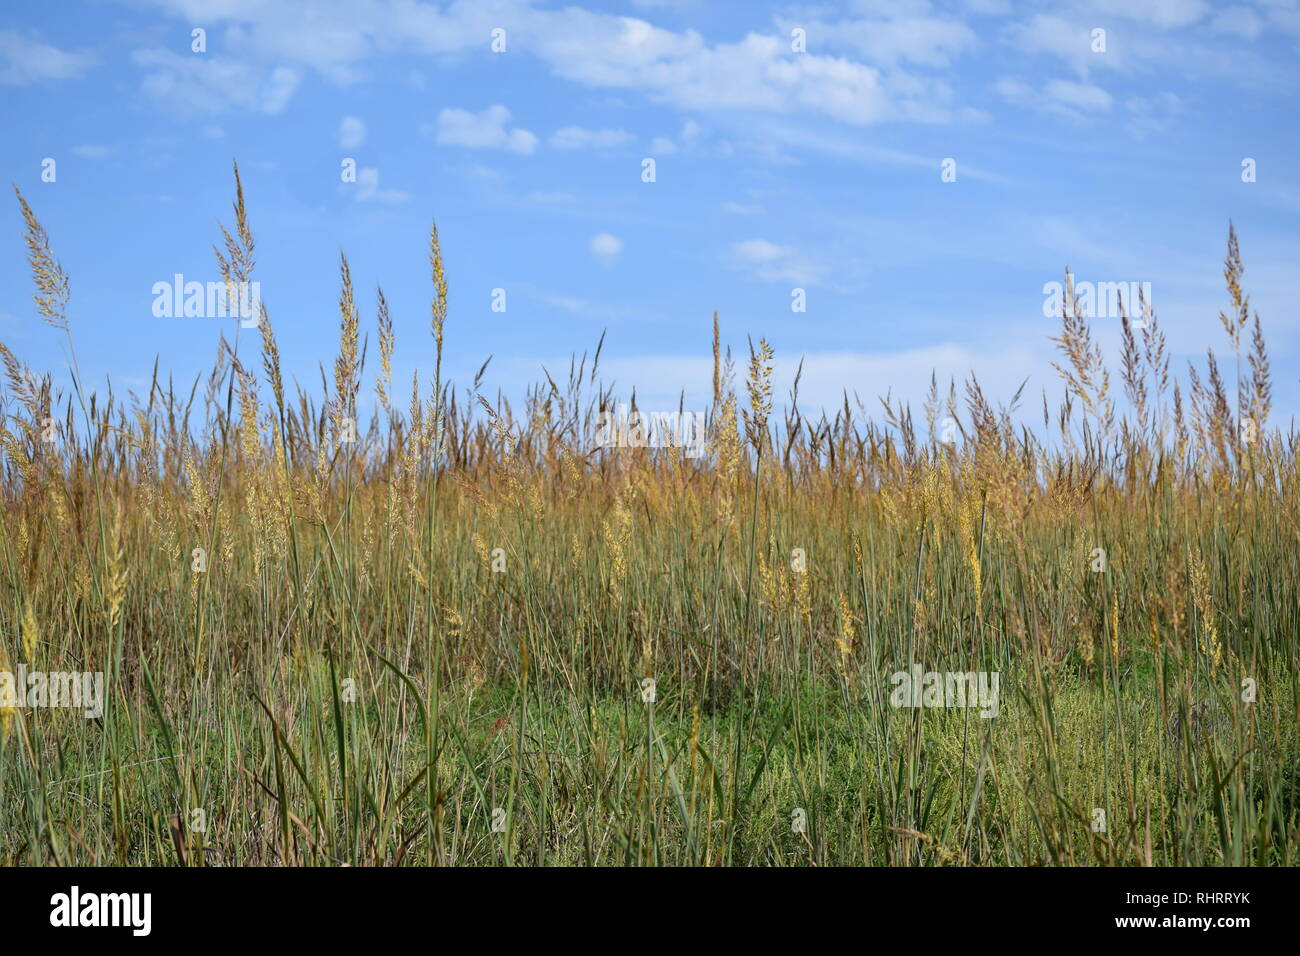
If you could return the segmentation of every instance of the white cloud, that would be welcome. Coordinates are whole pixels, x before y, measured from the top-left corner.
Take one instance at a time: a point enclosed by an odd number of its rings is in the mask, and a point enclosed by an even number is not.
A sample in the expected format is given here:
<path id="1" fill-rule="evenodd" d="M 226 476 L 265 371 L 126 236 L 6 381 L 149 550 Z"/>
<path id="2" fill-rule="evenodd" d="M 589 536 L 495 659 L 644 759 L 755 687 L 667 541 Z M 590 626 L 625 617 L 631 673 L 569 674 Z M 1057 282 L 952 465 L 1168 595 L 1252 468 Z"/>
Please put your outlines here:
<path id="1" fill-rule="evenodd" d="M 25 85 L 41 81 L 77 78 L 96 62 L 94 56 L 88 53 L 67 52 L 11 30 L 0 30 L 0 84 L 13 85 Z"/>
<path id="2" fill-rule="evenodd" d="M 525 197 L 528 202 L 540 205 L 560 205 L 574 202 L 576 198 L 572 193 L 564 191 L 548 191 L 538 190 L 530 193 Z"/>
<path id="3" fill-rule="evenodd" d="M 590 245 L 591 252 L 605 265 L 612 265 L 622 251 L 623 247 L 622 240 L 609 233 L 599 233 L 592 238 Z"/>
<path id="4" fill-rule="evenodd" d="M 235 90 L 220 99 L 227 107 L 274 108 L 274 103 L 249 92 L 270 65 L 315 71 L 336 84 L 355 82 L 375 58 L 405 55 L 439 58 L 482 51 L 491 28 L 509 22 L 511 55 L 534 56 L 551 75 L 605 91 L 612 99 L 629 90 L 653 102 L 691 111 L 783 115 L 799 120 L 825 118 L 856 126 L 899 121 L 946 123 L 979 119 L 979 112 L 956 101 L 960 87 L 951 79 L 954 62 L 985 45 L 987 56 L 1017 62 L 1029 53 L 1055 59 L 1087 86 L 1090 72 L 1137 66 L 1254 77 L 1261 71 L 1238 57 L 1208 55 L 1193 36 L 1177 36 L 1172 30 L 1203 27 L 1244 36 L 1256 28 L 1242 0 L 1209 23 L 1213 10 L 1202 0 L 1069 0 L 1026 14 L 1000 0 L 970 0 L 954 5 L 854 0 L 852 16 L 822 24 L 811 7 L 807 53 L 792 53 L 786 21 L 737 38 L 711 42 L 695 29 L 669 29 L 640 18 L 568 5 L 542 5 L 539 0 L 458 0 L 438 5 L 420 0 L 280 0 L 146 0 L 187 23 L 202 20 L 225 28 L 224 47 L 238 43 L 240 67 L 255 73 L 251 79 L 228 65 L 218 82 L 202 84 L 200 103 L 230 85 Z M 1289 0 L 1270 0 L 1256 11 L 1273 28 L 1300 36 L 1300 16 Z M 493 146 L 525 153 L 535 148 L 536 138 L 526 130 L 500 130 L 490 126 L 483 134 Z M 1056 104 L 1078 117 L 1103 108 L 1095 91 L 1057 90 Z M 963 20 L 1008 10 L 1017 18 L 997 34 L 982 20 L 979 37 Z M 1109 49 L 1103 54 L 1092 52 L 1091 30 L 1100 25 L 1108 28 Z M 150 79 L 154 86 L 183 83 L 187 76 L 173 64 L 170 77 Z M 452 135 L 475 140 L 472 121 Z M 670 136 L 655 139 L 656 153 L 667 154 Z"/>
<path id="5" fill-rule="evenodd" d="M 341 121 L 338 134 L 340 146 L 344 149 L 349 150 L 358 148 L 363 144 L 366 136 L 366 125 L 359 117 L 347 116 Z"/>
<path id="6" fill-rule="evenodd" d="M 1125 101 L 1124 106 L 1131 115 L 1128 127 L 1138 136 L 1164 131 L 1172 125 L 1172 118 L 1182 110 L 1182 103 L 1178 95 L 1166 91 L 1147 97 L 1131 97 Z"/>
<path id="7" fill-rule="evenodd" d="M 589 301 L 579 297 L 565 296 L 549 293 L 542 293 L 539 297 L 547 304 L 571 313 L 580 313 L 589 307 Z"/>
<path id="8" fill-rule="evenodd" d="M 1211 23 L 1211 29 L 1218 33 L 1240 36 L 1251 41 L 1260 35 L 1263 25 L 1261 20 L 1250 8 L 1242 6 L 1234 6 L 1223 10 L 1218 15 Z"/>
<path id="9" fill-rule="evenodd" d="M 1294 38 L 1300 38 L 1300 12 L 1295 3 L 1287 0 L 1270 0 L 1267 16 L 1273 26 Z"/>
<path id="10" fill-rule="evenodd" d="M 690 148 L 699 138 L 703 128 L 693 120 L 687 120 L 683 125 L 679 137 L 682 148 Z M 670 155 L 675 153 L 679 150 L 678 142 L 669 137 L 660 136 L 654 139 L 651 144 L 651 152 L 656 155 Z"/>
<path id="11" fill-rule="evenodd" d="M 892 115 L 890 100 L 878 70 L 838 58 L 814 54 L 790 55 L 788 42 L 779 37 L 750 34 L 738 42 L 709 47 L 694 30 L 680 35 L 632 18 L 618 19 L 571 9 L 549 16 L 570 18 L 567 31 L 557 19 L 539 40 L 539 52 L 559 76 L 590 86 L 637 89 L 654 99 L 689 110 L 755 110 L 785 112 L 801 110 L 861 125 L 879 121 Z"/>
<path id="12" fill-rule="evenodd" d="M 1229 52 L 1221 43 L 1206 45 L 1211 33 L 1232 32 L 1233 28 L 1250 29 L 1248 19 L 1232 16 L 1219 25 L 1202 23 L 1211 8 L 1201 0 L 1075 0 L 1055 5 L 1052 13 L 1037 13 L 1004 26 L 1002 36 L 1023 62 L 1030 53 L 1071 69 L 1080 80 L 1087 81 L 1094 72 L 1159 72 L 1168 77 L 1220 77 L 1237 81 L 1260 78 L 1262 62 L 1238 44 Z M 1105 50 L 1094 51 L 1093 30 L 1105 29 Z"/>
<path id="13" fill-rule="evenodd" d="M 773 262 L 794 254 L 795 250 L 787 247 L 782 247 L 763 239 L 753 239 L 736 243 L 733 248 L 737 255 L 744 260 L 751 263 L 762 264 Z"/>
<path id="14" fill-rule="evenodd" d="M 280 65 L 264 76 L 261 69 L 244 59 L 232 59 L 212 54 L 183 56 L 171 50 L 156 48 L 135 51 L 132 55 L 133 61 L 147 71 L 141 84 L 144 92 L 167 109 L 184 114 L 215 114 L 238 108 L 273 114 L 281 113 L 295 93 L 302 79 L 301 70 Z"/>
<path id="15" fill-rule="evenodd" d="M 1098 25 L 1082 18 L 1066 19 L 1060 15 L 1036 14 L 1025 21 L 1012 24 L 1006 28 L 1006 37 L 1012 47 L 1019 53 L 1039 53 L 1069 65 L 1081 76 L 1087 76 L 1090 69 L 1118 69 L 1125 61 L 1125 45 L 1116 44 L 1108 31 L 1107 50 L 1103 53 L 1093 52 L 1091 32 Z"/>
<path id="16" fill-rule="evenodd" d="M 558 130 L 550 137 L 549 144 L 552 148 L 565 150 L 588 149 L 606 149 L 629 143 L 633 138 L 630 133 L 621 129 L 586 129 L 576 126 L 567 126 Z"/>
<path id="17" fill-rule="evenodd" d="M 380 190 L 379 185 L 379 173 L 377 169 L 368 167 L 358 169 L 355 201 L 360 202 L 372 201 L 387 204 L 398 204 L 408 201 L 410 197 L 408 193 L 395 190 Z"/>
<path id="18" fill-rule="evenodd" d="M 282 112 L 296 91 L 301 80 L 301 71 L 287 67 L 278 67 L 273 70 L 269 79 L 264 85 L 260 93 L 261 109 L 265 114 L 276 114 Z"/>
<path id="19" fill-rule="evenodd" d="M 745 144 L 746 148 L 757 150 L 765 149 L 772 162 L 797 163 L 782 151 L 782 147 L 833 156 L 843 161 L 892 167 L 934 170 L 940 159 L 933 153 L 908 152 L 876 143 L 851 131 L 840 132 L 823 129 L 811 133 L 805 126 L 780 119 L 749 119 L 737 134 L 752 135 L 754 139 Z M 992 170 L 963 161 L 960 165 L 960 177 L 1005 185 L 1013 180 Z"/>
<path id="20" fill-rule="evenodd" d="M 477 114 L 458 109 L 444 109 L 438 114 L 436 138 L 440 144 L 460 146 L 471 148 L 499 148 L 522 154 L 530 154 L 535 151 L 538 141 L 535 134 L 520 128 L 507 129 L 506 125 L 512 115 L 504 105 L 496 104 Z"/>
<path id="21" fill-rule="evenodd" d="M 1031 102 L 1035 94 L 1033 87 L 1023 81 L 1010 77 L 1001 77 L 994 83 L 994 90 L 1007 101 L 1021 105 L 1026 105 Z"/>
<path id="22" fill-rule="evenodd" d="M 1047 83 L 1043 92 L 1049 99 L 1066 107 L 1086 111 L 1106 111 L 1110 109 L 1112 98 L 1107 92 L 1098 86 L 1063 80 L 1052 80 Z"/>
<path id="23" fill-rule="evenodd" d="M 1212 8 L 1203 0 L 1143 0 L 1136 2 L 1129 0 L 1092 0 L 1093 8 L 1100 13 L 1123 17 L 1139 23 L 1143 23 L 1165 28 L 1174 28 L 1187 26 L 1201 20 Z"/>
<path id="24" fill-rule="evenodd" d="M 735 243 L 731 248 L 731 253 L 737 264 L 762 281 L 788 281 L 803 285 L 814 285 L 820 283 L 827 271 L 824 266 L 813 261 L 794 247 L 782 246 L 761 238 L 756 238 Z"/>
<path id="25" fill-rule="evenodd" d="M 994 88 L 1006 101 L 1015 105 L 1068 118 L 1077 121 L 1085 120 L 1089 114 L 1109 112 L 1113 102 L 1111 95 L 1099 86 L 1066 80 L 1052 80 L 1037 89 L 1022 81 L 1004 76 L 995 83 Z"/>
<path id="26" fill-rule="evenodd" d="M 495 190 L 501 190 L 505 188 L 509 177 L 502 171 L 490 166 L 473 162 L 466 162 L 454 167 L 459 174 L 487 188 Z"/>
<path id="27" fill-rule="evenodd" d="M 108 146 L 88 144 L 74 146 L 72 149 L 73 154 L 84 159 L 99 159 L 106 158 L 114 152 L 113 148 Z"/>
<path id="28" fill-rule="evenodd" d="M 227 24 L 246 64 L 282 63 L 315 70 L 335 83 L 355 82 L 362 74 L 359 64 L 378 56 L 399 53 L 440 56 L 483 49 L 488 32 L 505 18 L 511 25 L 512 48 L 537 56 L 554 75 L 592 87 L 635 90 L 655 100 L 687 109 L 804 112 L 860 125 L 898 118 L 947 119 L 948 86 L 932 78 L 907 74 L 897 67 L 898 60 L 941 65 L 968 45 L 962 27 L 945 21 L 887 24 L 891 38 L 872 47 L 889 68 L 887 73 L 857 61 L 816 51 L 792 55 L 788 33 L 749 34 L 736 41 L 710 44 L 695 30 L 674 31 L 631 17 L 567 6 L 558 9 L 535 6 L 528 0 L 503 0 L 495 4 L 455 1 L 444 9 L 411 0 L 373 0 L 367 3 L 256 3 L 251 0 L 226 0 L 214 7 L 210 0 L 151 0 L 183 20 Z"/>
<path id="29" fill-rule="evenodd" d="M 806 30 L 809 49 L 828 49 L 851 50 L 862 55 L 869 61 L 892 67 L 904 62 L 931 67 L 946 67 L 959 55 L 977 45 L 976 34 L 962 22 L 930 16 L 919 16 L 897 13 L 887 16 L 828 23 L 814 21 L 780 20 L 784 33 L 788 36 L 792 28 L 799 27 Z"/>

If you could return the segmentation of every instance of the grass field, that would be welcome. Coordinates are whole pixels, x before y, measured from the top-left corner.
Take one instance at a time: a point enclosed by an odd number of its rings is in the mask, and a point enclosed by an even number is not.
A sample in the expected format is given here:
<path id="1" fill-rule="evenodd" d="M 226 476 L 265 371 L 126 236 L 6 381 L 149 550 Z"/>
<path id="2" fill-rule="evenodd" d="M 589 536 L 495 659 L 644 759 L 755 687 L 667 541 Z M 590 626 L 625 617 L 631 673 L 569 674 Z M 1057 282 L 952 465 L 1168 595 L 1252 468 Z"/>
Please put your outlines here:
<path id="1" fill-rule="evenodd" d="M 627 398 L 601 385 L 598 347 L 514 409 L 485 385 L 443 379 L 444 334 L 455 335 L 436 230 L 430 244 L 432 341 L 402 344 L 437 357 L 413 384 L 389 381 L 394 333 L 381 297 L 374 321 L 363 320 L 345 261 L 340 272 L 340 347 L 326 395 L 287 392 L 269 315 L 191 389 L 160 374 L 142 395 L 87 395 L 75 366 L 76 305 L 48 237 L 20 195 L 39 311 L 75 358 L 66 389 L 4 348 L 0 671 L 103 672 L 103 716 L 0 699 L 0 863 L 15 865 L 1296 865 L 1300 860 L 1300 492 L 1295 438 L 1269 426 L 1269 363 L 1232 234 L 1225 266 L 1225 359 L 1173 370 L 1156 316 L 1135 302 L 1113 378 L 1075 299 L 1068 293 L 1057 341 L 1068 397 L 1056 410 L 997 405 L 976 382 L 935 387 L 920 422 L 900 406 L 803 415 L 794 396 L 772 396 L 770 349 L 760 341 L 735 369 L 713 325 L 715 370 L 704 457 L 676 448 L 592 448 L 598 416 Z M 996 716 L 972 706 L 897 706 L 895 672 L 922 669 L 998 676 Z M 218 255 L 227 282 L 255 279 L 253 235 L 241 188 Z M 377 390 L 379 414 L 357 423 L 360 390 Z"/>

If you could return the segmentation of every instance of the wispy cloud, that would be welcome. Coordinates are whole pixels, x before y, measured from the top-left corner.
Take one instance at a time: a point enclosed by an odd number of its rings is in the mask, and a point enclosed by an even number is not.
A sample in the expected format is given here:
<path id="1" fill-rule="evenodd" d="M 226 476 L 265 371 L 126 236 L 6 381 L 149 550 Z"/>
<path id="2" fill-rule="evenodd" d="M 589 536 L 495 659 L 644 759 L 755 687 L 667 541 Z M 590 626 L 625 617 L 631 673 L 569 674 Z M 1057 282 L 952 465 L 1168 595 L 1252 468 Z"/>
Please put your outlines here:
<path id="1" fill-rule="evenodd" d="M 1233 6 L 1221 11 L 1210 24 L 1210 28 L 1215 32 L 1238 36 L 1252 41 L 1260 34 L 1264 25 L 1262 20 L 1251 8 L 1244 6 Z"/>
<path id="2" fill-rule="evenodd" d="M 356 149 L 364 143 L 366 136 L 366 126 L 363 120 L 355 116 L 346 116 L 341 121 L 338 133 L 339 143 L 342 148 L 347 150 Z"/>
<path id="3" fill-rule="evenodd" d="M 632 134 L 622 129 L 586 129 L 576 126 L 566 126 L 556 131 L 548 140 L 551 148 L 565 150 L 596 149 L 606 149 L 624 145 L 632 141 Z"/>
<path id="4" fill-rule="evenodd" d="M 683 125 L 677 139 L 665 136 L 658 136 L 653 139 L 651 145 L 651 152 L 657 156 L 671 155 L 678 152 L 679 148 L 690 148 L 699 140 L 702 129 L 700 125 L 693 120 L 687 120 Z"/>
<path id="5" fill-rule="evenodd" d="M 387 204 L 397 204 L 407 202 L 410 198 L 408 193 L 397 190 L 381 190 L 379 184 L 379 173 L 377 168 L 360 168 L 357 173 L 357 189 L 355 198 L 356 202 L 375 202 Z"/>
<path id="6" fill-rule="evenodd" d="M 1107 91 L 1096 85 L 1060 79 L 1051 80 L 1037 87 L 1017 79 L 1005 77 L 997 81 L 994 88 L 1006 101 L 1015 105 L 1049 113 L 1076 121 L 1083 121 L 1094 115 L 1109 112 L 1113 104 L 1113 98 Z"/>
<path id="7" fill-rule="evenodd" d="M 762 238 L 755 238 L 734 243 L 730 251 L 737 263 L 756 278 L 765 281 L 787 281 L 805 285 L 815 285 L 822 281 L 828 268 L 804 255 L 796 248 L 777 244 Z"/>
<path id="8" fill-rule="evenodd" d="M 80 158 L 93 160 L 106 158 L 114 153 L 114 148 L 102 145 L 87 144 L 83 144 L 72 147 L 72 153 Z"/>
<path id="9" fill-rule="evenodd" d="M 182 56 L 170 49 L 139 49 L 132 54 L 133 61 L 146 70 L 142 83 L 143 92 L 165 108 L 180 114 L 215 114 L 234 109 L 246 109 L 273 115 L 282 112 L 292 99 L 302 79 L 301 70 L 292 67 L 278 66 L 266 71 L 249 62 L 211 54 Z"/>
<path id="10" fill-rule="evenodd" d="M 525 201 L 529 203 L 542 206 L 564 205 L 576 202 L 576 196 L 569 191 L 559 190 L 548 191 L 538 190 L 528 193 L 525 197 Z"/>
<path id="11" fill-rule="evenodd" d="M 39 82 L 72 79 L 83 75 L 96 61 L 95 55 L 89 53 L 65 51 L 36 39 L 11 30 L 0 30 L 0 84 L 21 86 Z"/>

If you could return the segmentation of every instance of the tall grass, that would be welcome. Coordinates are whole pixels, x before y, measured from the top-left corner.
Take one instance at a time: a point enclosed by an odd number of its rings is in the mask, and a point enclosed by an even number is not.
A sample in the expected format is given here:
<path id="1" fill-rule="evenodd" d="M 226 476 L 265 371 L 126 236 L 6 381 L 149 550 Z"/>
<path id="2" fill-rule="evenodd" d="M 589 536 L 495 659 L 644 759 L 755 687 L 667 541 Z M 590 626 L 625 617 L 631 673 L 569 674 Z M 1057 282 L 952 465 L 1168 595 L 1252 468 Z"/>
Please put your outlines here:
<path id="1" fill-rule="evenodd" d="M 365 380 L 361 309 L 345 258 L 340 267 L 340 343 L 333 384 L 317 395 L 286 390 L 269 312 L 260 318 L 261 357 L 226 343 L 208 379 L 182 390 L 156 374 L 144 397 L 86 394 L 75 361 L 68 281 L 36 216 L 19 195 L 40 311 L 73 350 L 69 393 L 0 346 L 6 374 L 0 589 L 0 670 L 104 671 L 109 702 L 101 720 L 59 708 L 0 709 L 0 861 L 8 864 L 175 865 L 623 864 L 724 865 L 1295 865 L 1300 854 L 1300 529 L 1295 437 L 1269 428 L 1270 372 L 1258 316 L 1251 323 L 1235 232 L 1225 266 L 1235 381 L 1227 383 L 1214 355 L 1178 379 L 1149 303 L 1133 303 L 1143 322 L 1124 321 L 1118 392 L 1071 289 L 1057 339 L 1068 398 L 1031 428 L 1015 405 L 995 408 L 974 379 L 943 394 L 935 382 L 919 428 L 910 409 L 886 401 L 880 423 L 847 400 L 834 416 L 801 413 L 796 389 L 776 413 L 767 343 L 751 348 L 742 399 L 716 321 L 708 456 L 691 460 L 680 449 L 592 449 L 595 420 L 618 399 L 599 377 L 600 349 L 530 391 L 521 409 L 482 391 L 486 365 L 469 387 L 443 379 L 443 334 L 455 335 L 436 229 L 431 236 L 433 379 L 391 382 L 394 329 L 381 291 L 377 301 L 378 374 Z M 894 708 L 889 676 L 916 661 L 927 670 L 998 672 L 1002 698 L 996 718 L 968 708 Z M 254 275 L 254 241 L 241 186 L 217 265 L 232 284 Z M 379 412 L 348 441 L 362 389 L 372 386 Z"/>

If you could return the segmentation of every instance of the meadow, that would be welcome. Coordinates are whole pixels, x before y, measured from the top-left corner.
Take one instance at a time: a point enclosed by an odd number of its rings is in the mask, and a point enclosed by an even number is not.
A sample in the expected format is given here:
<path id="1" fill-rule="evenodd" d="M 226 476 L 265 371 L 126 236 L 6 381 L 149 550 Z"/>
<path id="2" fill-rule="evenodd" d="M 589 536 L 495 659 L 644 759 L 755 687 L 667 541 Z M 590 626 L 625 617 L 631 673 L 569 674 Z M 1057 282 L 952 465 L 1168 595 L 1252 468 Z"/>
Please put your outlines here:
<path id="1" fill-rule="evenodd" d="M 1300 859 L 1300 487 L 1295 436 L 1270 425 L 1271 383 L 1262 322 L 1250 309 L 1235 232 L 1228 232 L 1222 353 L 1176 369 L 1150 302 L 1128 303 L 1120 356 L 1104 356 L 1067 280 L 1057 341 L 1065 402 L 1040 411 L 988 397 L 979 382 L 935 383 L 919 415 L 894 402 L 804 414 L 796 394 L 773 396 L 771 348 L 761 340 L 735 362 L 713 317 L 714 374 L 703 456 L 682 448 L 592 447 L 602 414 L 631 399 L 602 383 L 599 345 L 511 406 L 481 371 L 472 383 L 444 380 L 444 335 L 455 336 L 436 227 L 430 237 L 430 340 L 402 345 L 434 359 L 411 383 L 391 381 L 394 328 L 382 295 L 364 319 L 346 259 L 339 264 L 339 346 L 332 376 L 315 395 L 285 387 L 270 310 L 191 387 L 160 373 L 138 394 L 88 394 L 75 363 L 76 304 L 52 238 L 19 192 L 37 312 L 70 349 L 70 381 L 33 371 L 3 345 L 0 671 L 103 672 L 103 715 L 0 698 L 0 864 L 31 866 L 459 865 L 1294 866 Z M 898 706 L 892 676 L 917 664 L 927 671 L 998 675 L 996 716 L 969 706 Z M 216 254 L 223 283 L 256 280 L 253 219 L 236 174 L 236 198 Z M 378 413 L 358 421 L 361 390 L 373 390 Z"/>

